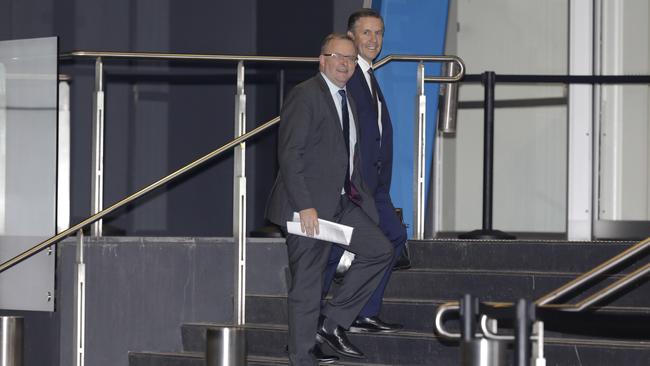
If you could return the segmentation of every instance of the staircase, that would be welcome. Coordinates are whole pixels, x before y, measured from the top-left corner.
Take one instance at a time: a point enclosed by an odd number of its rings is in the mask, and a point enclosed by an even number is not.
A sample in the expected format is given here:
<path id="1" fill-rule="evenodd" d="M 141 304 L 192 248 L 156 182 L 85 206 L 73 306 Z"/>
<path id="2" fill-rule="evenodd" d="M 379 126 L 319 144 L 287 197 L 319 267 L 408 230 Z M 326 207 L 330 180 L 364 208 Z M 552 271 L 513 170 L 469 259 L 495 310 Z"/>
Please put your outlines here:
<path id="1" fill-rule="evenodd" d="M 519 298 L 535 299 L 626 248 L 633 243 L 627 242 L 501 241 L 434 240 L 409 242 L 413 267 L 409 270 L 395 272 L 388 288 L 381 317 L 388 322 L 398 322 L 406 325 L 403 332 L 388 335 L 350 334 L 350 339 L 366 353 L 367 359 L 361 362 L 343 358 L 337 365 L 460 365 L 459 344 L 438 339 L 433 332 L 433 315 L 438 304 L 459 298 L 465 293 L 471 293 L 484 301 L 513 301 Z M 645 281 L 619 299 L 612 300 L 595 313 L 582 315 L 576 320 L 561 320 L 551 326 L 561 330 L 547 329 L 545 349 L 547 365 L 650 365 L 650 294 L 650 285 Z M 287 364 L 286 349 L 286 257 L 284 243 L 275 239 L 248 244 L 247 333 L 249 365 L 266 365 Z M 219 324 L 194 322 L 181 325 L 182 352 L 129 352 L 130 366 L 204 366 L 205 330 Z M 610 318 L 613 312 L 626 314 L 626 318 L 635 320 L 640 326 L 608 331 L 607 321 L 616 326 L 618 318 Z M 622 339 L 603 339 L 603 330 L 606 335 L 625 335 Z M 578 330 L 578 334 L 562 332 L 563 327 Z M 452 319 L 448 325 L 453 329 L 454 323 Z"/>

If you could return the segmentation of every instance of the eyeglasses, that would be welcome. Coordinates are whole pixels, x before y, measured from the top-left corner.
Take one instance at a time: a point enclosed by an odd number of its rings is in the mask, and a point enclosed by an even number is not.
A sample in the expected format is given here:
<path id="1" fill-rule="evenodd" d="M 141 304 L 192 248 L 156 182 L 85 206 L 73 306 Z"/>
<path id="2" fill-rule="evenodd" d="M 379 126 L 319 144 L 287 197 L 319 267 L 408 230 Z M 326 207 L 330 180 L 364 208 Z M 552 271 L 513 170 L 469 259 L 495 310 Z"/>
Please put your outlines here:
<path id="1" fill-rule="evenodd" d="M 343 60 L 349 63 L 357 64 L 358 60 L 357 56 L 348 56 L 337 53 L 326 53 L 321 55 L 328 57 L 332 57 L 334 60 L 339 61 Z"/>

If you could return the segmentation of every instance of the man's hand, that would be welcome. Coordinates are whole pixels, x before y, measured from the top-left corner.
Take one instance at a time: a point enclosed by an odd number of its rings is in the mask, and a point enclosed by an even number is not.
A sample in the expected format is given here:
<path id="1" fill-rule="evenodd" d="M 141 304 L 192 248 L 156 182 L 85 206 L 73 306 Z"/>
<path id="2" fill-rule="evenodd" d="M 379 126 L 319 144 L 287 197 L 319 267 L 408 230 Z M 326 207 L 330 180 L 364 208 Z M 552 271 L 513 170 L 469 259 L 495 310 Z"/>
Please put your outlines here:
<path id="1" fill-rule="evenodd" d="M 311 237 L 315 234 L 319 234 L 318 214 L 315 208 L 309 208 L 300 211 L 299 213 L 301 225 L 301 231 Z"/>

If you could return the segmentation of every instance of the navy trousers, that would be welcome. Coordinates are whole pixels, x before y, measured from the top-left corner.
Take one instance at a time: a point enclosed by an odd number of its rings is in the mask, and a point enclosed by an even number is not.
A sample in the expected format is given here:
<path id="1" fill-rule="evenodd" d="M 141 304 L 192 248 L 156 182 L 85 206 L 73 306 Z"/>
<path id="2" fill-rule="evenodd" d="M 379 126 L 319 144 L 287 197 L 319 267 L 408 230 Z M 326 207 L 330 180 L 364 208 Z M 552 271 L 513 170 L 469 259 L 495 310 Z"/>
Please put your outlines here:
<path id="1" fill-rule="evenodd" d="M 359 313 L 360 317 L 378 316 L 380 312 L 383 296 L 392 272 L 393 265 L 404 249 L 407 238 L 406 230 L 396 214 L 394 207 L 390 201 L 386 202 L 377 201 L 376 204 L 379 216 L 379 227 L 388 240 L 392 243 L 394 250 L 394 254 L 390 265 L 386 270 L 379 284 L 366 304 Z M 335 274 L 337 265 L 344 251 L 340 246 L 332 246 L 326 268 L 323 277 L 323 288 L 322 298 L 325 298 L 328 292 Z"/>

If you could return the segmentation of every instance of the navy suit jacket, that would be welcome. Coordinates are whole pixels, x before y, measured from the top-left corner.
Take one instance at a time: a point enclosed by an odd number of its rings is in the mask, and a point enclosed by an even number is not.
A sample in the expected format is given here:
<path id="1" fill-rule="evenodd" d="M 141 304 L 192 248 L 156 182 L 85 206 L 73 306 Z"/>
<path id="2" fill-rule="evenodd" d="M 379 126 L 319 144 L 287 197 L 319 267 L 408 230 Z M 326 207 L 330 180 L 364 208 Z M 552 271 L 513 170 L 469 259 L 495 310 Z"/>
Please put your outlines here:
<path id="1" fill-rule="evenodd" d="M 377 113 L 371 93 L 361 68 L 357 65 L 353 75 L 347 84 L 347 90 L 356 102 L 360 135 L 358 139 L 362 163 L 362 177 L 378 205 L 389 203 L 393 205 L 390 198 L 390 190 L 392 170 L 393 146 L 393 134 L 391 120 L 383 94 L 378 89 L 378 95 L 382 105 L 382 133 L 380 138 Z"/>

